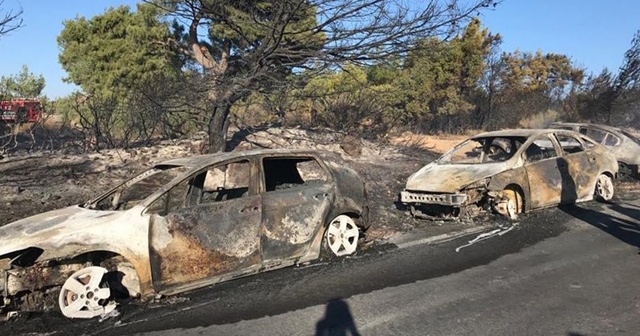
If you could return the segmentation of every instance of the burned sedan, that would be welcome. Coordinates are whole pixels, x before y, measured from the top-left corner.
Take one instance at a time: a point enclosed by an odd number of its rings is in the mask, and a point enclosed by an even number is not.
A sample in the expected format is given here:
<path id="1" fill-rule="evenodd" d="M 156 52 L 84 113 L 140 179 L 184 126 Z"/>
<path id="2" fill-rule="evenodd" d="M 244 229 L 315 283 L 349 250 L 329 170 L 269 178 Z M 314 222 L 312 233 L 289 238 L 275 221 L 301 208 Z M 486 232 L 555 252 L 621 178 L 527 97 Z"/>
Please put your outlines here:
<path id="1" fill-rule="evenodd" d="M 0 307 L 2 311 L 17 310 L 27 311 L 57 309 L 69 318 L 91 318 L 113 311 L 118 299 L 143 298 L 159 294 L 169 295 L 264 271 L 317 259 L 323 250 L 328 255 L 342 256 L 354 253 L 367 223 L 366 193 L 364 183 L 356 172 L 340 164 L 338 158 L 324 152 L 280 150 L 256 150 L 175 159 L 155 166 L 104 194 L 83 204 L 41 214 L 0 227 Z"/>
<path id="2" fill-rule="evenodd" d="M 517 214 L 530 210 L 594 199 L 609 200 L 613 197 L 614 189 L 613 181 L 617 176 L 618 167 L 616 159 L 607 149 L 590 138 L 574 131 L 558 130 L 530 130 L 519 129 L 483 133 L 468 139 L 409 177 L 405 189 L 400 194 L 400 201 L 410 208 L 412 215 L 419 217 L 454 218 L 472 216 L 480 210 L 492 210 L 511 218 L 516 218 Z"/>
<path id="3" fill-rule="evenodd" d="M 628 177 L 640 179 L 640 139 L 628 132 L 622 129 L 606 125 L 585 123 L 574 123 L 556 122 L 550 125 L 550 128 L 574 130 L 586 135 L 611 150 L 618 161 L 619 167 L 619 175 L 622 177 Z"/>

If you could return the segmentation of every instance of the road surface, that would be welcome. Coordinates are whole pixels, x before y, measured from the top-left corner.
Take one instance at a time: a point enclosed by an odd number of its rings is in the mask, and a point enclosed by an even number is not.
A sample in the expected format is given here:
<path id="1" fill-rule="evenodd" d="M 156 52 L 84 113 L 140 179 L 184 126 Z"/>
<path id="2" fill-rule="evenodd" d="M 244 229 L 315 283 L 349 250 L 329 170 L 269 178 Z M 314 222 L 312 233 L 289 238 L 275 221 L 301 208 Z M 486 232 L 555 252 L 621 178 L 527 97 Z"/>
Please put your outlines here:
<path id="1" fill-rule="evenodd" d="M 0 334 L 10 334 L 169 335 L 495 335 L 637 335 L 640 331 L 640 258 L 640 201 L 628 201 L 607 205 L 596 203 L 539 211 L 525 217 L 516 228 L 505 235 L 488 239 L 455 252 L 456 248 L 466 243 L 473 235 L 435 245 L 407 244 L 405 248 L 389 245 L 375 247 L 352 258 L 281 270 L 222 284 L 185 295 L 148 304 L 129 304 L 117 308 L 121 315 L 102 321 L 70 321 L 51 314 L 26 318 L 0 326 Z"/>

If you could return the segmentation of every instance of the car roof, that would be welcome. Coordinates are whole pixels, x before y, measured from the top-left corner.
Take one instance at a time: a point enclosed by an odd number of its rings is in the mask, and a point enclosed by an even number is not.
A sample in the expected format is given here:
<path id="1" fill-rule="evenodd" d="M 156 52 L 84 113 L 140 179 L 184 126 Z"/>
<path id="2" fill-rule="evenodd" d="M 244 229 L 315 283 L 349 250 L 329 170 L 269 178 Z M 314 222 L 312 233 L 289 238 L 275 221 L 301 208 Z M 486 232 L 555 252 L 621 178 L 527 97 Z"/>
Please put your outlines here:
<path id="1" fill-rule="evenodd" d="M 620 133 L 622 129 L 615 127 L 611 126 L 602 124 L 584 123 L 570 122 L 555 122 L 550 125 L 553 126 L 569 126 L 574 127 L 572 126 L 582 127 L 580 126 L 587 127 L 598 128 L 607 131 Z"/>
<path id="2" fill-rule="evenodd" d="M 274 155 L 278 156 L 295 155 L 318 155 L 325 154 L 320 151 L 314 150 L 292 149 L 255 149 L 253 150 L 237 151 L 190 156 L 172 159 L 158 163 L 154 166 L 164 166 L 169 165 L 173 166 L 200 167 L 228 160 L 245 157 L 256 156 L 269 156 Z"/>
<path id="3" fill-rule="evenodd" d="M 556 129 L 506 129 L 504 130 L 494 131 L 481 133 L 474 136 L 472 138 L 497 137 L 529 137 L 559 131 Z"/>

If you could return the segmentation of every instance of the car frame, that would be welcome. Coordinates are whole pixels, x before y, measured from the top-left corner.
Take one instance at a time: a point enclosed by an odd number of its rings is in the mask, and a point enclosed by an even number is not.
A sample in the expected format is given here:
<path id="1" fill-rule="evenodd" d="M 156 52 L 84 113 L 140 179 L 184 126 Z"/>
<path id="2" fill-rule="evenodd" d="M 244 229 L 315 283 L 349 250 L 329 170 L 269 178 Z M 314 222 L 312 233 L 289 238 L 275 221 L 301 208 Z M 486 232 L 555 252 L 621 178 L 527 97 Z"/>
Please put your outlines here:
<path id="1" fill-rule="evenodd" d="M 517 129 L 482 133 L 468 139 L 409 177 L 404 190 L 399 194 L 399 201 L 410 209 L 412 216 L 429 218 L 447 218 L 472 217 L 482 210 L 490 209 L 511 218 L 516 218 L 519 213 L 560 204 L 579 202 L 593 199 L 594 193 L 601 199 L 610 200 L 613 196 L 613 181 L 617 175 L 617 161 L 607 149 L 588 137 L 573 131 L 554 129 Z M 504 151 L 504 159 L 488 160 L 492 155 L 496 155 Z M 463 155 L 467 161 L 454 159 L 454 155 Z"/>
<path id="2" fill-rule="evenodd" d="M 563 129 L 572 130 L 588 136 L 611 150 L 618 161 L 619 167 L 619 173 L 621 177 L 628 177 L 640 179 L 640 174 L 639 170 L 640 164 L 640 139 L 628 132 L 620 128 L 601 124 L 560 122 L 554 122 L 548 127 L 556 129 Z"/>
<path id="3" fill-rule="evenodd" d="M 82 204 L 33 216 L 0 227 L 0 309 L 47 310 L 58 308 L 69 318 L 90 318 L 111 312 L 119 299 L 133 297 L 142 298 L 174 294 L 248 275 L 310 261 L 319 257 L 323 248 L 329 254 L 340 256 L 354 253 L 359 240 L 369 224 L 365 185 L 357 173 L 344 165 L 340 158 L 328 152 L 297 150 L 269 150 L 263 149 L 180 158 L 160 163 L 94 199 Z M 303 179 L 302 166 L 308 169 Z"/>

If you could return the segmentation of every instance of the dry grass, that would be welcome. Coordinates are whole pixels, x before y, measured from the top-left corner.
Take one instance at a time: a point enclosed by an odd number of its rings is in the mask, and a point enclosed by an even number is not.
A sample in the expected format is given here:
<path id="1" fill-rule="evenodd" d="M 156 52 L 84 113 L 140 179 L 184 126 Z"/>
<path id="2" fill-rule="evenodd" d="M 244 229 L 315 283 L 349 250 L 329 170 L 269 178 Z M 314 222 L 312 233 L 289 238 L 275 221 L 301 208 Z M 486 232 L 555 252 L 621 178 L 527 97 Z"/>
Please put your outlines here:
<path id="1" fill-rule="evenodd" d="M 410 132 L 405 132 L 397 136 L 390 138 L 390 142 L 394 145 L 408 147 L 417 147 L 441 154 L 447 151 L 468 138 L 468 135 L 429 135 L 417 134 Z"/>

